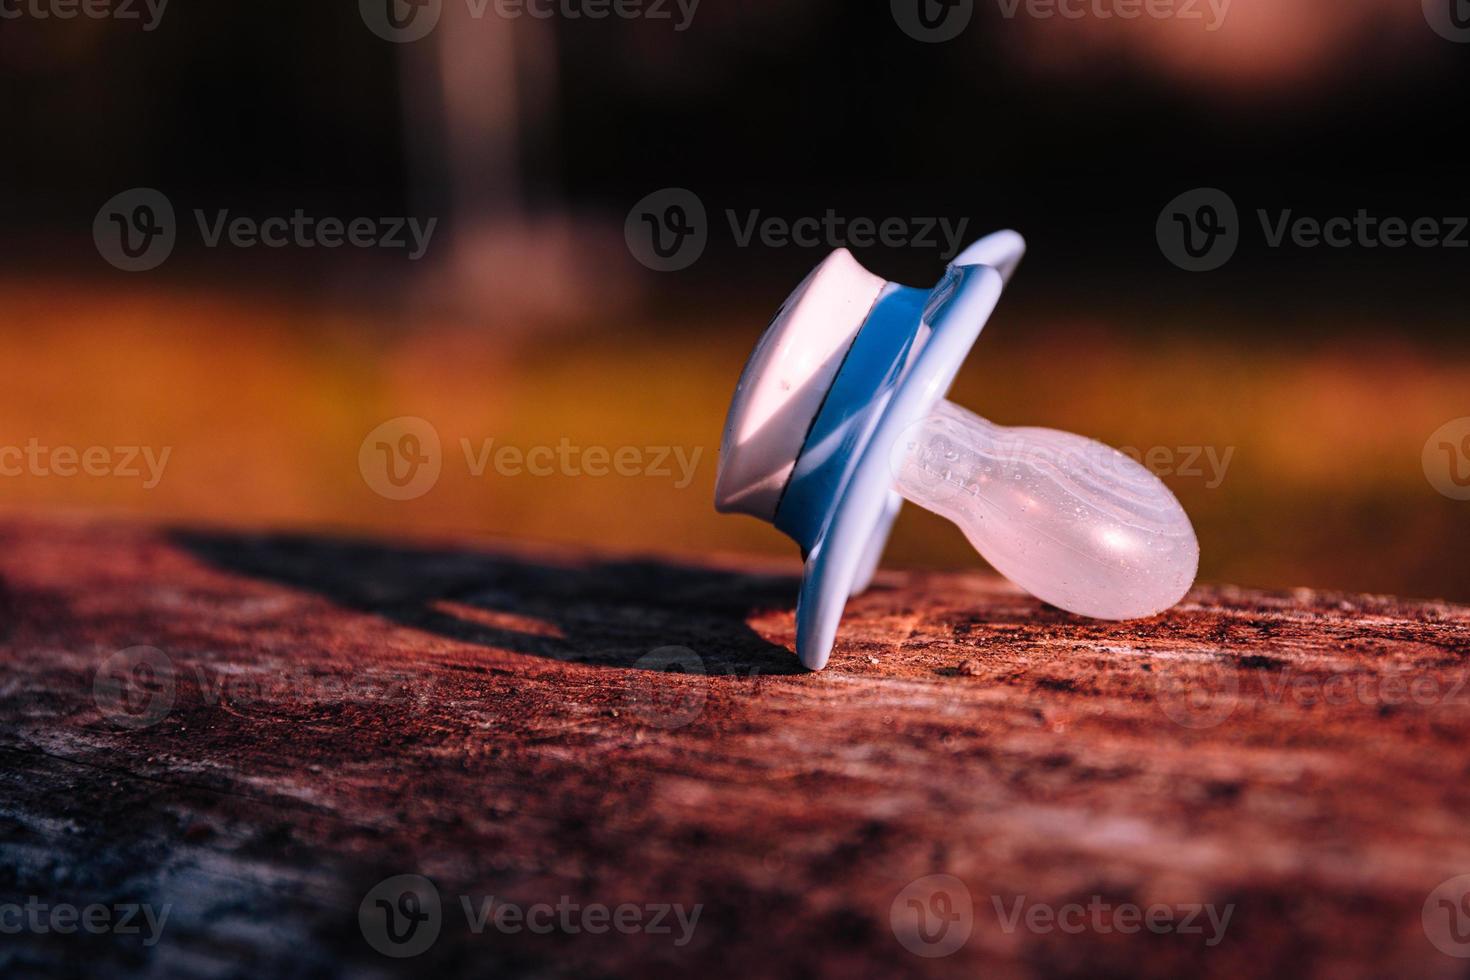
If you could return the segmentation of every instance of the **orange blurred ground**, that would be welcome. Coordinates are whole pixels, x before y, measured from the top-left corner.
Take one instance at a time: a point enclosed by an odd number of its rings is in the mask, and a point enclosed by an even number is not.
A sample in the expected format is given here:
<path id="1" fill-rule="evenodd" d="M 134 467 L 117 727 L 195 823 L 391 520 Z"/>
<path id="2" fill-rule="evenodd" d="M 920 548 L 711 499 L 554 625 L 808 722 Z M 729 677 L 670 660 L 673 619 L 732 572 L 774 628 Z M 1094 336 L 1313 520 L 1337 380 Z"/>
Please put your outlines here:
<path id="1" fill-rule="evenodd" d="M 380 534 L 449 530 L 672 552 L 712 549 L 793 554 L 783 536 L 749 519 L 716 515 L 711 505 L 721 423 L 729 394 L 762 319 L 722 312 L 696 323 L 619 321 L 541 338 L 432 319 L 406 329 L 397 315 L 336 312 L 209 293 L 29 280 L 0 282 L 6 373 L 0 392 L 0 446 L 147 446 L 171 451 L 158 486 L 119 476 L 0 475 L 0 507 L 14 511 L 104 511 L 166 521 L 361 529 Z M 1054 425 L 1148 452 L 1195 519 L 1202 543 L 1202 579 L 1265 587 L 1313 586 L 1470 600 L 1470 504 L 1443 497 L 1426 480 L 1420 453 L 1435 428 L 1470 411 L 1470 346 L 1455 351 L 1358 336 L 1322 341 L 1189 341 L 1187 324 L 1160 324 L 1147 340 L 1102 321 L 1079 323 L 1039 317 L 1022 324 L 1013 313 L 990 327 L 953 397 L 1002 424 Z M 386 419 L 407 415 L 428 419 L 442 440 L 442 475 L 430 491 L 414 500 L 390 501 L 371 490 L 358 467 L 363 437 Z M 464 452 L 481 453 L 487 439 L 525 451 L 537 446 L 635 447 L 645 467 L 667 446 L 697 461 L 687 487 L 672 453 L 667 476 L 472 473 Z M 889 552 L 892 564 L 956 567 L 979 562 L 950 524 L 908 508 Z"/>

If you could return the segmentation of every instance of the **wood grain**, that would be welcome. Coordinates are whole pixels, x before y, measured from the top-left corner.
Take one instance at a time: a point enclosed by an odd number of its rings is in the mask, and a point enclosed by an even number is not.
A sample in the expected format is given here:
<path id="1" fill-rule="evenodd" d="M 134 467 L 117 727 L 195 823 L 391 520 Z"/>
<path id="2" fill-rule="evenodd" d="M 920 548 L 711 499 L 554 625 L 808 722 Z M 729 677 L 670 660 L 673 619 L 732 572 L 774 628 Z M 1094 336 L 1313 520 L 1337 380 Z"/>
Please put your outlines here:
<path id="1" fill-rule="evenodd" d="M 1421 915 L 1434 888 L 1470 868 L 1470 608 L 1373 596 L 1202 587 L 1168 615 L 1127 625 L 1085 621 L 1044 606 L 990 575 L 889 573 L 850 606 L 829 670 L 806 674 L 792 656 L 794 566 L 611 556 L 451 540 L 411 543 L 12 519 L 0 523 L 0 903 L 169 905 L 161 939 L 24 930 L 0 937 L 0 972 L 26 974 L 707 976 L 1338 975 L 1464 975 L 1467 962 L 1439 951 Z M 672 933 L 472 930 L 460 901 L 701 908 L 689 942 Z M 443 901 L 438 940 L 412 960 L 381 956 L 365 936 L 358 907 L 380 881 L 402 873 L 428 876 Z M 910 883 L 938 873 L 958 880 L 973 906 L 967 941 L 942 959 L 918 956 L 903 945 Z M 1080 929 L 1005 927 L 1010 909 L 1149 906 L 1230 910 L 1225 930 L 1121 933 L 1111 911 Z"/>

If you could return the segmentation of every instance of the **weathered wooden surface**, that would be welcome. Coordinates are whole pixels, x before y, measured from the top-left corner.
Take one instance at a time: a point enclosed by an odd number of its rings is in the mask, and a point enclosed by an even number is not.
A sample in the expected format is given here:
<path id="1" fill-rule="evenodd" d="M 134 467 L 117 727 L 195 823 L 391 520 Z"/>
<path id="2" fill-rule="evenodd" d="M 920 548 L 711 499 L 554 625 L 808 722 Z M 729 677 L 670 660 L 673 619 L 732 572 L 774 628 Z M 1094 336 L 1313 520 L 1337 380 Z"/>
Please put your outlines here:
<path id="1" fill-rule="evenodd" d="M 170 905 L 160 937 L 23 931 L 0 936 L 0 974 L 146 972 L 258 976 L 418 974 L 801 976 L 1262 973 L 1463 975 L 1468 963 L 1437 950 L 1420 916 L 1433 888 L 1470 868 L 1470 609 L 1371 597 L 1201 588 L 1169 615 L 1124 626 L 1084 621 L 1043 606 L 988 575 L 889 574 L 851 606 L 829 670 L 805 674 L 791 656 L 793 568 L 606 558 L 463 543 L 410 545 L 12 520 L 0 524 L 0 903 Z M 458 896 L 518 903 L 703 906 L 689 942 L 672 934 L 472 931 Z M 416 959 L 385 958 L 365 938 L 358 906 L 380 880 L 407 872 L 429 876 L 443 900 L 439 938 Z M 1217 944 L 1204 933 L 1004 928 L 1001 912 L 1022 906 L 1125 905 L 1233 910 Z M 969 940 L 945 958 L 920 958 L 902 945 L 890 918 L 909 883 L 935 873 L 958 878 L 974 902 Z M 151 674 L 121 649 L 156 647 Z M 684 657 L 685 675 L 648 669 Z"/>

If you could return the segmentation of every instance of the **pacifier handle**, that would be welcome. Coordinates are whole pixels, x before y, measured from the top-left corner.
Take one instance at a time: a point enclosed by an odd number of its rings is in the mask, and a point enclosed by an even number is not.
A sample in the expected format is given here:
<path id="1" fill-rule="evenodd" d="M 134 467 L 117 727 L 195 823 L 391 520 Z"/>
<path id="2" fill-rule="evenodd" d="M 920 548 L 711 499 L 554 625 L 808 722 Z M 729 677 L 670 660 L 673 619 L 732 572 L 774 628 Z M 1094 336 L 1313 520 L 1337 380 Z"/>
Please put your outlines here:
<path id="1" fill-rule="evenodd" d="M 951 262 L 951 268 L 975 265 L 986 265 L 996 269 L 1000 273 L 1003 282 L 1008 283 L 1025 253 L 1026 247 L 1024 237 L 1012 230 L 1003 230 L 991 234 L 973 243 Z"/>

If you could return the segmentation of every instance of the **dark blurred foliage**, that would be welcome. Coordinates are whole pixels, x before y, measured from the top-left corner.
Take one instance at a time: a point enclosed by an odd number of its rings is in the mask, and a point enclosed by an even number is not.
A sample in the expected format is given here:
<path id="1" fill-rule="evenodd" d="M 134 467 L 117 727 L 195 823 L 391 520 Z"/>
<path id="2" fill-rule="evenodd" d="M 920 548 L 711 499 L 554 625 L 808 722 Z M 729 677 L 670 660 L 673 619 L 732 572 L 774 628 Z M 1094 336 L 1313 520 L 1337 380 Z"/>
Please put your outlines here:
<path id="1" fill-rule="evenodd" d="M 1302 4 L 1303 17 L 1257 27 L 1259 0 L 1238 0 L 1209 62 L 1164 58 L 1170 44 L 1197 44 L 1200 26 L 1101 23 L 1108 44 L 1088 44 L 1078 24 L 1008 20 L 983 3 L 965 36 L 944 45 L 917 44 L 897 29 L 886 4 L 705 2 L 686 32 L 654 20 L 520 20 L 510 29 L 549 38 L 549 68 L 518 66 L 524 112 L 517 144 L 525 206 L 604 214 L 612 224 L 646 191 L 686 185 L 703 196 L 718 223 L 725 208 L 779 215 L 945 215 L 971 218 L 973 232 L 1014 225 L 1043 257 L 1017 284 L 1019 302 L 1180 307 L 1202 299 L 1246 322 L 1317 324 L 1325 315 L 1406 316 L 1405 329 L 1434 331 L 1452 308 L 1464 254 L 1446 250 L 1269 250 L 1249 236 L 1233 264 L 1204 283 L 1161 262 L 1152 234 L 1158 209 L 1177 192 L 1200 185 L 1226 188 L 1249 218 L 1258 207 L 1321 216 L 1356 212 L 1417 217 L 1470 212 L 1460 161 L 1470 53 L 1433 35 L 1416 9 L 1390 20 L 1373 4 Z M 34 243 L 84 234 L 99 202 L 123 187 L 146 185 L 218 206 L 264 209 L 304 206 L 344 213 L 388 213 L 442 202 L 432 165 L 435 106 L 403 85 L 431 42 L 388 45 L 365 30 L 354 4 L 177 5 L 151 34 L 110 22 L 4 22 L 0 59 L 9 147 L 0 166 L 0 214 L 11 232 L 6 250 L 30 261 L 87 261 L 86 249 L 36 249 Z M 737 250 L 716 234 L 711 261 L 659 287 L 665 297 L 715 287 L 786 282 L 817 259 L 821 249 Z M 892 277 L 930 278 L 938 261 L 922 249 L 872 249 L 859 256 Z M 1113 43 L 1127 31 L 1156 45 Z"/>

